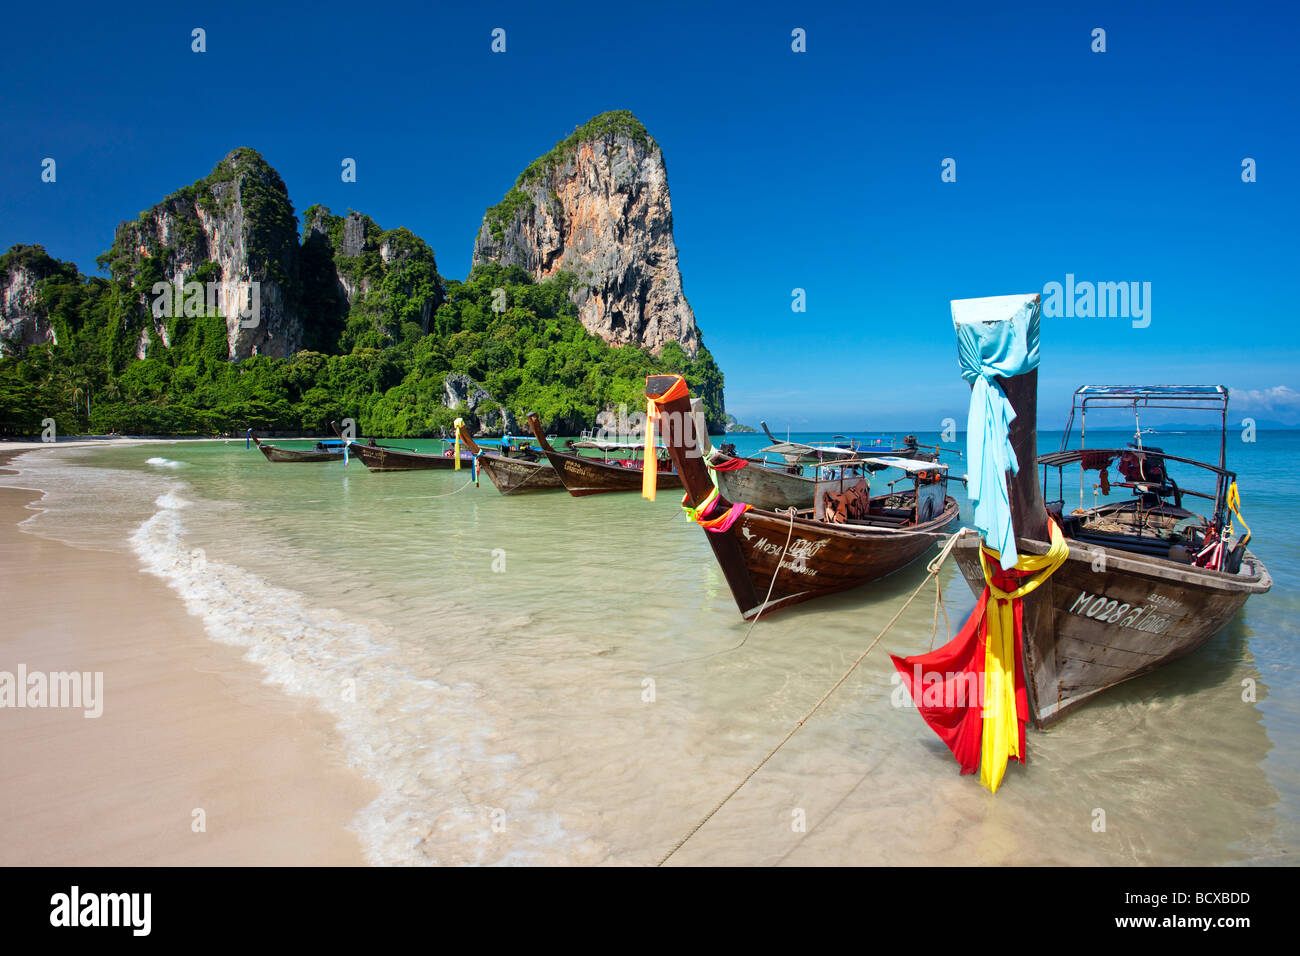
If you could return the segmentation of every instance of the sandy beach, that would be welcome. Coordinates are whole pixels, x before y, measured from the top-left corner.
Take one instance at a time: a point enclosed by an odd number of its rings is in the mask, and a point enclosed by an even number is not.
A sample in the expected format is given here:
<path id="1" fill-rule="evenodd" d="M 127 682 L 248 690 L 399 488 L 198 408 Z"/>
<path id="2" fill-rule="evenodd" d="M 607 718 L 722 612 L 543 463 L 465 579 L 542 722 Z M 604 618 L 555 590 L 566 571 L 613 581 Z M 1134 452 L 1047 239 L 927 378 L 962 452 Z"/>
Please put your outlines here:
<path id="1" fill-rule="evenodd" d="M 672 495 L 651 506 L 634 494 L 587 502 L 563 494 L 517 499 L 453 473 L 377 474 L 341 463 L 275 466 L 241 443 L 112 441 L 36 451 L 0 479 L 0 564 L 10 625 L 0 637 L 0 696 L 7 673 L 102 672 L 103 716 L 87 719 L 80 709 L 1 709 L 0 863 L 520 865 L 652 865 L 746 775 L 892 619 L 924 577 L 923 569 L 761 624 L 749 636 L 698 532 L 680 519 Z M 1030 763 L 1012 768 L 995 798 L 958 769 L 915 713 L 897 703 L 889 653 L 913 653 L 946 638 L 928 593 L 904 610 L 879 648 L 755 777 L 669 861 L 681 865 L 1138 865 L 1285 862 L 1296 843 L 1294 670 L 1286 637 L 1294 634 L 1295 601 L 1280 591 L 1257 603 L 1198 654 L 1129 684 L 1029 742 Z M 1275 541 L 1287 512 L 1253 496 L 1247 513 L 1261 540 Z M 944 609 L 957 626 L 974 601 L 955 567 L 943 582 Z M 1277 438 L 1242 474 L 1251 488 L 1294 449 Z M 1274 550 L 1270 568 L 1294 580 L 1294 556 Z M 1095 809 L 1105 809 L 1108 830 L 1093 829 Z"/>
<path id="2" fill-rule="evenodd" d="M 0 751 L 6 771 L 0 778 L 0 806 L 5 807 L 0 865 L 240 865 L 303 864 L 361 865 L 361 843 L 346 826 L 376 792 L 371 784 L 347 766 L 329 719 L 307 702 L 292 699 L 262 683 L 258 671 L 231 648 L 209 641 L 201 624 L 166 586 L 117 554 L 74 548 L 18 529 L 40 493 L 0 488 L 0 574 L 5 582 L 6 627 L 0 642 L 0 672 L 103 672 L 102 716 L 87 718 L 84 708 L 5 708 L 0 711 Z M 0 467 L 27 446 L 0 444 Z"/>

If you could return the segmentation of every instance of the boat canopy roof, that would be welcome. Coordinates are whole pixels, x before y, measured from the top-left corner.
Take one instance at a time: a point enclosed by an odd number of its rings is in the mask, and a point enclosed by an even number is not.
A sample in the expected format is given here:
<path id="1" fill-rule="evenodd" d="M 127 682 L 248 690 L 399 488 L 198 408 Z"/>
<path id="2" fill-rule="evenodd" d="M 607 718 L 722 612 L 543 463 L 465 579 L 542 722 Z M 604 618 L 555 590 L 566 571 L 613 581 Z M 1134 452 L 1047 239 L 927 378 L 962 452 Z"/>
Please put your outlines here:
<path id="1" fill-rule="evenodd" d="M 1178 462 L 1201 468 L 1235 480 L 1235 473 L 1209 463 L 1173 455 L 1154 449 L 1141 449 L 1131 446 L 1119 448 L 1077 448 L 1040 455 L 1038 459 L 1038 465 L 1053 467 L 1061 467 L 1087 459 L 1095 461 L 1119 457 L 1126 454 L 1136 455 L 1140 458 L 1148 456 L 1168 461 Z"/>
<path id="2" fill-rule="evenodd" d="M 909 473 L 929 471 L 947 471 L 949 466 L 941 463 L 907 458 L 887 456 L 860 459 L 865 463 L 869 465 L 873 464 L 881 466 L 898 468 Z"/>
<path id="3" fill-rule="evenodd" d="M 1212 408 L 1226 403 L 1229 395 L 1227 387 L 1220 385 L 1198 385 L 1114 386 L 1084 385 L 1075 391 L 1076 400 L 1082 402 L 1103 401 L 1122 404 L 1129 404 L 1135 402 L 1146 403 L 1163 401 L 1184 402 L 1208 402 Z"/>
<path id="4" fill-rule="evenodd" d="M 1229 390 L 1223 385 L 1143 385 L 1125 386 L 1085 385 L 1076 389 L 1060 447 L 1062 453 L 1069 447 L 1076 412 L 1082 413 L 1083 433 L 1086 434 L 1086 417 L 1090 405 L 1097 406 L 1104 410 L 1130 409 L 1133 413 L 1136 428 L 1140 436 L 1139 412 L 1144 409 L 1157 408 L 1187 411 L 1208 411 L 1218 415 L 1220 429 L 1219 470 L 1226 474 L 1227 415 Z"/>
<path id="5" fill-rule="evenodd" d="M 856 448 L 844 447 L 831 444 L 819 445 L 814 445 L 791 442 L 779 442 L 758 450 L 755 454 L 774 454 L 789 457 L 797 457 L 831 459 L 854 458 L 857 452 Z"/>
<path id="6" fill-rule="evenodd" d="M 637 450 L 645 448 L 644 442 L 612 442 L 588 439 L 571 442 L 573 448 L 590 449 L 606 451 L 613 450 L 632 449 Z M 667 447 L 662 444 L 656 443 L 655 447 L 662 450 Z"/>

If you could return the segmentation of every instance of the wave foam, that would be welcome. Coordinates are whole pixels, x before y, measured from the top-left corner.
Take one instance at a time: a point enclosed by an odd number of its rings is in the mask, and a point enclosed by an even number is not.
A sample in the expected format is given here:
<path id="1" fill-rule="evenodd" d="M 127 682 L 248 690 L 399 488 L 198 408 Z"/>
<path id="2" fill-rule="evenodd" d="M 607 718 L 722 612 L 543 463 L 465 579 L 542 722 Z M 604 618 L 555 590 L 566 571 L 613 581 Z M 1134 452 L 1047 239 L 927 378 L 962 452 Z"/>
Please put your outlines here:
<path id="1" fill-rule="evenodd" d="M 155 499 L 159 510 L 136 530 L 129 540 L 147 571 L 165 580 L 216 641 L 244 649 L 244 658 L 262 667 L 268 681 L 293 694 L 311 697 L 335 719 L 350 763 L 381 786 L 380 795 L 360 812 L 351 827 L 360 834 L 367 859 L 374 864 L 442 863 L 497 864 L 559 862 L 571 840 L 554 814 L 536 811 L 536 793 L 507 784 L 506 773 L 518 763 L 514 754 L 497 752 L 490 744 L 502 739 L 477 702 L 480 692 L 468 683 L 448 686 L 426 675 L 433 663 L 419 660 L 416 652 L 379 639 L 366 626 L 331 609 L 312 606 L 302 594 L 274 586 L 238 566 L 208 560 L 202 549 L 187 548 L 181 512 L 190 503 L 169 490 Z M 508 836 L 499 830 L 502 820 L 508 821 Z"/>

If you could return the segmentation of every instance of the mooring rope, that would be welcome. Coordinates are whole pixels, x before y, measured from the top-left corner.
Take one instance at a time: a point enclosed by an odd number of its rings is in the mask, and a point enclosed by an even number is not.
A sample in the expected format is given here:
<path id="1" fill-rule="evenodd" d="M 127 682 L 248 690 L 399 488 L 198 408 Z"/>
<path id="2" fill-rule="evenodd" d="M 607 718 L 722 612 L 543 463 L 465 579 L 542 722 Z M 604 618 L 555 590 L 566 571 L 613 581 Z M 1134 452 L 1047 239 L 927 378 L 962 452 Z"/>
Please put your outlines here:
<path id="1" fill-rule="evenodd" d="M 788 508 L 789 521 L 786 541 L 777 562 L 770 582 L 768 591 L 743 639 L 737 647 L 743 646 L 767 606 L 774 588 L 774 584 L 787 554 L 792 535 L 794 519 L 796 515 L 796 509 L 793 505 Z"/>
<path id="2" fill-rule="evenodd" d="M 766 597 L 760 607 L 759 613 L 755 616 L 741 641 L 734 646 L 704 655 L 671 662 L 660 666 L 661 668 L 674 667 L 683 664 L 701 661 L 725 654 L 732 653 L 745 645 L 753 629 L 771 597 L 777 575 L 787 554 L 790 541 L 792 537 L 793 525 L 796 509 L 792 506 L 789 510 L 789 522 L 786 541 L 773 574 Z"/>
<path id="3" fill-rule="evenodd" d="M 951 640 L 951 625 L 942 596 L 942 586 L 941 581 L 937 576 L 935 580 L 936 590 L 934 614 L 932 624 L 932 631 L 929 650 L 933 651 L 935 638 L 937 634 L 937 625 L 940 612 L 942 610 L 948 640 Z"/>
<path id="4" fill-rule="evenodd" d="M 523 481 L 511 489 L 512 493 L 518 492 L 535 479 L 539 477 L 544 468 L 538 468 L 536 469 L 529 469 L 527 474 Z"/>
<path id="5" fill-rule="evenodd" d="M 795 734 L 847 679 L 896 622 L 915 599 L 931 578 L 937 574 L 956 543 L 970 530 L 963 528 L 951 536 L 938 556 L 927 565 L 927 575 L 881 631 L 840 677 L 774 747 L 742 778 L 740 782 L 697 823 L 657 862 L 656 866 L 662 866 L 759 772 L 762 768 Z"/>
<path id="6" fill-rule="evenodd" d="M 472 477 L 452 492 L 435 495 L 409 496 L 393 497 L 382 499 L 387 501 L 400 500 L 414 500 L 435 499 L 455 495 L 473 483 L 474 479 Z"/>

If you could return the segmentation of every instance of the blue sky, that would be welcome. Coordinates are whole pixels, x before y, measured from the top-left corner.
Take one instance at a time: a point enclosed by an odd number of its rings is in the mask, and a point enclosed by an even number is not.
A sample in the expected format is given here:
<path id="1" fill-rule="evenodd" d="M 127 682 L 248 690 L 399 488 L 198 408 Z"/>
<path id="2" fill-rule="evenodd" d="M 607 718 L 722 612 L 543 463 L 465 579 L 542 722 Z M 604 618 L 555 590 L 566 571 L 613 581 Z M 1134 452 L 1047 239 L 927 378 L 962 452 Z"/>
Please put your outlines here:
<path id="1" fill-rule="evenodd" d="M 1085 382 L 1214 382 L 1234 388 L 1233 413 L 1300 423 L 1295 281 L 1298 256 L 1296 13 L 1256 5 L 1146 4 L 1003 5 L 617 4 L 315 4 L 278 10 L 257 3 L 141 4 L 13 8 L 0 41 L 0 245 L 32 241 L 92 272 L 117 223 L 205 174 L 232 147 L 252 146 L 283 174 L 298 212 L 314 202 L 368 213 L 386 228 L 403 224 L 431 242 L 444 276 L 464 276 L 484 208 L 500 199 L 522 167 L 596 112 L 632 109 L 665 150 L 686 297 L 727 378 L 727 407 L 742 420 L 800 429 L 937 428 L 944 417 L 964 418 L 967 390 L 958 377 L 948 300 L 1042 289 L 1048 281 L 1151 282 L 1151 325 L 1135 329 L 1128 318 L 1056 318 L 1045 320 L 1039 408 L 1043 427 L 1060 427 L 1072 388 Z M 340 182 L 341 158 L 357 158 L 358 182 Z M 191 28 L 206 29 L 208 53 L 190 52 Z M 42 158 L 57 159 L 58 182 L 40 182 Z M 489 51 L 494 27 L 506 29 L 507 53 Z M 807 31 L 807 53 L 791 52 L 791 29 Z M 1241 182 L 1243 158 L 1257 161 L 1257 183 Z M 792 289 L 806 290 L 807 313 L 791 312 Z M 943 159 L 956 159 L 956 182 L 940 182 Z M 1091 52 L 1096 27 L 1106 29 L 1106 53 Z"/>

